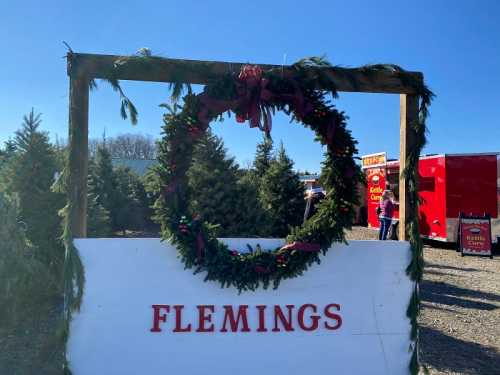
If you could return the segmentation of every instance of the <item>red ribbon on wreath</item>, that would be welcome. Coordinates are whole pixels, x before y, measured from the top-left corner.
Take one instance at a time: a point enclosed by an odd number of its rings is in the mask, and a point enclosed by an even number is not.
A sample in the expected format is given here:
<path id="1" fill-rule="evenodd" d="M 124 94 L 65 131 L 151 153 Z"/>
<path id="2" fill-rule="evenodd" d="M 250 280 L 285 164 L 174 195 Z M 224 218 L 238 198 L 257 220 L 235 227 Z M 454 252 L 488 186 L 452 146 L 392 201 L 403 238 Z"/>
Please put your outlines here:
<path id="1" fill-rule="evenodd" d="M 199 262 L 201 262 L 204 256 L 205 249 L 205 245 L 202 233 L 203 232 L 199 231 L 196 238 L 197 258 Z"/>
<path id="2" fill-rule="evenodd" d="M 270 109 L 266 102 L 269 102 L 274 95 L 267 87 L 269 80 L 262 77 L 262 69 L 258 66 L 244 65 L 238 77 L 239 83 L 237 88 L 239 97 L 237 105 L 238 113 L 236 117 L 237 122 L 242 123 L 248 120 L 251 128 L 258 127 L 263 131 L 269 134 L 272 128 L 272 118 Z"/>
<path id="3" fill-rule="evenodd" d="M 281 248 L 280 250 L 286 250 L 290 251 L 291 250 L 295 250 L 307 252 L 317 252 L 321 250 L 321 248 L 319 244 L 315 243 L 308 243 L 295 241 L 295 242 L 286 245 Z"/>

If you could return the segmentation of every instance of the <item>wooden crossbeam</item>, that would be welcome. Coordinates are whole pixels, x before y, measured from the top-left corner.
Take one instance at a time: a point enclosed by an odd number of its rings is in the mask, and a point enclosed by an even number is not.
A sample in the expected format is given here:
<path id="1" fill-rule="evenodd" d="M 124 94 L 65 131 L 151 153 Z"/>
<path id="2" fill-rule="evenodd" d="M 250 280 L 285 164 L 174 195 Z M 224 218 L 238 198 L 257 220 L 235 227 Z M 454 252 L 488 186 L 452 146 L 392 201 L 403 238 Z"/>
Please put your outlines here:
<path id="1" fill-rule="evenodd" d="M 181 82 L 195 84 L 206 84 L 229 72 L 239 72 L 244 63 L 205 61 L 177 59 L 154 57 L 146 58 L 147 69 L 139 69 L 133 60 L 114 69 L 115 63 L 121 59 L 128 59 L 124 56 L 71 53 L 68 60 L 68 71 L 69 75 L 80 74 L 90 79 L 95 78 L 99 79 L 108 77 L 110 72 L 114 70 L 117 79 L 124 80 L 159 82 Z M 361 68 L 350 68 L 332 67 L 318 68 L 312 67 L 311 72 L 315 69 L 323 69 L 330 75 L 339 91 L 351 92 L 410 94 L 416 94 L 414 87 L 410 82 L 419 83 L 423 81 L 423 75 L 419 72 L 378 71 L 374 72 Z M 290 66 L 258 64 L 263 70 L 276 69 L 290 70 Z"/>

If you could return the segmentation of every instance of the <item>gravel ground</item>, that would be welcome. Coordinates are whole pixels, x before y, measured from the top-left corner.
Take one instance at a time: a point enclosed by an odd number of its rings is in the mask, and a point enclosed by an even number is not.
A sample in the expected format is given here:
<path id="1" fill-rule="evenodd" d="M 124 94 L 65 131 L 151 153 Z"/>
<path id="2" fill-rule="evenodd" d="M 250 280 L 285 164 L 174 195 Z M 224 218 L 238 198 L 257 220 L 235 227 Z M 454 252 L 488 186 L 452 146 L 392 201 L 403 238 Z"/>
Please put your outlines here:
<path id="1" fill-rule="evenodd" d="M 452 247 L 444 248 L 442 243 L 435 242 L 424 245 L 425 270 L 421 290 L 422 310 L 419 319 L 422 356 L 421 360 L 431 374 L 500 374 L 500 258 L 497 254 L 494 259 L 474 257 L 462 257 Z M 348 234 L 348 239 L 376 239 L 377 232 L 370 229 L 357 227 Z"/>
<path id="2" fill-rule="evenodd" d="M 419 319 L 422 355 L 421 360 L 431 374 L 500 374 L 500 258 L 498 254 L 494 259 L 473 257 L 462 257 L 452 249 L 443 248 L 440 244 L 427 244 L 424 250 L 425 264 L 424 280 L 421 285 L 422 313 Z M 60 352 L 47 342 L 60 315 L 58 304 L 47 314 L 42 313 L 30 324 L 24 325 L 23 329 L 16 332 L 6 332 L 0 328 L 0 375 L 28 374 L 37 375 L 59 375 L 61 363 Z M 376 239 L 377 232 L 366 228 L 357 227 L 347 234 L 347 239 Z M 40 364 L 40 359 L 48 355 L 54 359 L 50 363 Z"/>

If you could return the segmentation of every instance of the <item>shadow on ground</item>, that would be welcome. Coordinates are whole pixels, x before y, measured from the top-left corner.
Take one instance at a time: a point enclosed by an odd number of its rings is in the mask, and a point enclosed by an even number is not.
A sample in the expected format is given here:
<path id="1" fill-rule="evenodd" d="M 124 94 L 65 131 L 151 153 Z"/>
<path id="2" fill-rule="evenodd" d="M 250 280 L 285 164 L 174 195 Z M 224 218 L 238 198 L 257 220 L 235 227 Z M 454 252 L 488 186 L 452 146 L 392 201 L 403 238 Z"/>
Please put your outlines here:
<path id="1" fill-rule="evenodd" d="M 455 286 L 447 283 L 425 280 L 420 283 L 421 289 L 421 300 L 425 302 L 448 305 L 449 306 L 458 306 L 462 308 L 486 310 L 489 311 L 499 308 L 499 306 L 493 303 L 484 302 L 484 300 L 493 302 L 500 302 L 500 295 L 492 293 L 468 289 Z M 483 300 L 483 301 L 470 300 L 470 298 Z"/>
<path id="2" fill-rule="evenodd" d="M 420 327 L 420 333 L 421 347 L 423 348 L 422 359 L 424 364 L 442 372 L 451 372 L 461 374 L 499 374 L 500 364 L 500 354 L 493 348 L 484 346 L 476 343 L 464 341 L 447 335 L 432 328 L 426 327 Z M 442 348 L 438 351 L 426 351 L 425 348 L 437 348 Z"/>
<path id="3" fill-rule="evenodd" d="M 425 272 L 428 272 L 428 269 L 431 268 L 445 270 L 451 270 L 463 272 L 487 272 L 489 271 L 482 270 L 475 268 L 460 267 L 456 267 L 448 265 L 443 265 L 425 262 Z"/>

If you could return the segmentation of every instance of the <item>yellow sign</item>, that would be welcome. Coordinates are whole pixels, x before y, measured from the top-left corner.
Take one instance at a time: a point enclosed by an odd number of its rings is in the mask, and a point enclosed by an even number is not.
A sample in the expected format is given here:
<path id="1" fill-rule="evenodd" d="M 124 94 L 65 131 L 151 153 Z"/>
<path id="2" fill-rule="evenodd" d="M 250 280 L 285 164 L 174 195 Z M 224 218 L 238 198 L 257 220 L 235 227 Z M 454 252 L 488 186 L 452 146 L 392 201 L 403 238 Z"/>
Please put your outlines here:
<path id="1" fill-rule="evenodd" d="M 362 168 L 366 168 L 385 165 L 386 163 L 386 153 L 384 153 L 386 152 L 368 155 L 362 157 Z"/>

